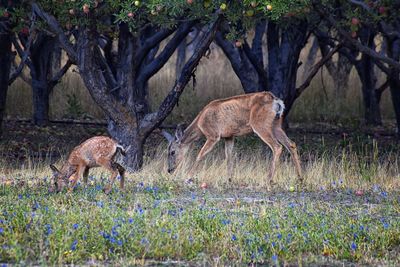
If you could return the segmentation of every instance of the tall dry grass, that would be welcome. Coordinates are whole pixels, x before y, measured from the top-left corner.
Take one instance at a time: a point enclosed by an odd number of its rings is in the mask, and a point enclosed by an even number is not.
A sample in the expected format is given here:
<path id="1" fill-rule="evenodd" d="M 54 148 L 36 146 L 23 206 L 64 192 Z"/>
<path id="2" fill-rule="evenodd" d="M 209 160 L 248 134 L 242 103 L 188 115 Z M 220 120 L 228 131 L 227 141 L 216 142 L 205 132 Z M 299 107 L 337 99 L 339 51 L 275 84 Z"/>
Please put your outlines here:
<path id="1" fill-rule="evenodd" d="M 317 75 L 310 86 L 296 102 L 290 114 L 290 120 L 300 122 L 352 120 L 363 119 L 363 108 L 360 81 L 354 69 L 352 70 L 349 84 L 344 98 L 338 98 L 334 90 L 332 78 L 328 74 L 326 68 Z M 218 47 L 213 44 L 209 58 L 204 57 L 196 71 L 197 84 L 194 89 L 190 82 L 179 102 L 179 106 L 175 108 L 168 120 L 180 121 L 184 120 L 188 121 L 194 117 L 197 112 L 211 100 L 243 93 L 241 85 L 233 71 L 229 62 Z M 78 74 L 70 71 L 55 89 L 51 96 L 51 103 L 50 114 L 52 118 L 61 118 L 67 115 L 66 95 L 76 94 L 79 98 L 82 108 L 85 113 L 95 118 L 102 118 L 102 111 L 95 103 L 84 86 Z M 18 79 L 11 87 L 8 95 L 7 112 L 8 117 L 31 117 L 32 106 L 30 86 Z M 176 79 L 175 68 L 175 55 L 150 81 L 149 98 L 153 110 L 157 107 L 173 85 Z M 389 93 L 384 92 L 381 102 L 382 115 L 384 119 L 393 119 L 394 115 Z M 298 78 L 302 77 L 303 67 L 300 67 Z M 304 52 L 301 59 L 305 58 L 306 53 Z M 298 83 L 303 82 L 299 79 Z"/>
<path id="2" fill-rule="evenodd" d="M 126 184 L 128 189 L 135 186 L 141 182 L 156 185 L 162 184 L 186 190 L 191 186 L 197 186 L 204 181 L 212 188 L 219 190 L 242 188 L 259 191 L 263 191 L 267 185 L 267 175 L 271 160 L 271 153 L 262 146 L 251 146 L 244 148 L 240 143 L 234 151 L 234 175 L 232 182 L 228 182 L 223 144 L 219 144 L 199 165 L 195 172 L 194 177 L 188 177 L 187 173 L 191 167 L 201 146 L 195 146 L 194 150 L 190 152 L 182 167 L 173 174 L 167 174 L 167 157 L 165 144 L 161 144 L 150 154 L 146 154 L 143 169 L 139 172 L 127 174 Z M 349 150 L 340 150 L 327 149 L 321 153 L 308 151 L 301 152 L 303 173 L 305 181 L 303 189 L 313 191 L 345 188 L 357 190 L 359 189 L 370 190 L 377 186 L 386 191 L 397 191 L 400 187 L 400 172 L 397 154 L 385 153 L 381 154 L 377 147 L 372 147 L 362 153 Z M 54 159 L 49 158 L 29 159 L 21 163 L 17 169 L 4 159 L 0 161 L 0 177 L 8 180 L 12 177 L 14 183 L 24 182 L 33 185 L 51 177 L 50 163 L 54 163 Z M 288 191 L 297 186 L 297 178 L 294 166 L 288 153 L 284 152 L 278 167 L 275 180 L 278 186 L 274 189 Z M 106 169 L 94 168 L 89 173 L 98 179 L 110 176 Z M 55 164 L 59 166 L 63 163 L 67 154 L 59 160 Z M 184 184 L 188 178 L 194 178 L 193 184 Z"/>

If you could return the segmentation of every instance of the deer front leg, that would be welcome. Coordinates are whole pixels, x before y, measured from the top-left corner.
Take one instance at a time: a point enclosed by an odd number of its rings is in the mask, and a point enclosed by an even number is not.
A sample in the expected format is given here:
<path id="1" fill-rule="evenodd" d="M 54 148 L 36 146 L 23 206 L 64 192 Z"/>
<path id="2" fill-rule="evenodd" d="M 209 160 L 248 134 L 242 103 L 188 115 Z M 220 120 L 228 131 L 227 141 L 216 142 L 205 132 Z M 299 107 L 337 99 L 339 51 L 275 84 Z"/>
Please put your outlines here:
<path id="1" fill-rule="evenodd" d="M 273 181 L 278 163 L 282 152 L 282 146 L 275 138 L 272 133 L 272 129 L 264 128 L 257 128 L 259 129 L 254 129 L 254 132 L 271 148 L 273 155 L 273 157 L 268 176 L 268 180 L 267 189 L 270 191 L 274 183 L 274 181 Z"/>
<path id="2" fill-rule="evenodd" d="M 197 157 L 195 162 L 191 168 L 189 172 L 189 176 L 192 176 L 194 172 L 197 168 L 199 164 L 200 161 L 213 149 L 215 145 L 219 140 L 220 139 L 207 139 L 205 143 L 199 153 Z"/>
<path id="3" fill-rule="evenodd" d="M 227 171 L 228 181 L 231 182 L 233 177 L 233 162 L 232 155 L 234 144 L 234 139 L 233 137 L 231 138 L 226 138 L 225 141 L 225 155 L 227 162 Z"/>
<path id="4" fill-rule="evenodd" d="M 83 173 L 83 181 L 87 186 L 88 182 L 89 168 L 90 167 L 86 167 Z"/>
<path id="5" fill-rule="evenodd" d="M 297 150 L 296 144 L 291 140 L 288 138 L 286 134 L 280 126 L 276 126 L 278 127 L 274 128 L 274 133 L 279 142 L 290 152 L 293 163 L 295 167 L 299 182 L 302 183 L 303 181 L 301 166 L 299 156 Z"/>
<path id="6" fill-rule="evenodd" d="M 86 167 L 85 165 L 79 165 L 77 170 L 70 179 L 70 183 L 71 183 L 69 188 L 68 191 L 70 193 L 72 192 L 80 177 L 82 177 Z"/>
<path id="7" fill-rule="evenodd" d="M 103 190 L 106 194 L 108 194 L 112 191 L 112 187 L 116 177 L 118 176 L 119 172 L 117 166 L 113 163 L 109 161 L 106 160 L 102 162 L 99 162 L 99 164 L 111 172 L 110 180 Z"/>

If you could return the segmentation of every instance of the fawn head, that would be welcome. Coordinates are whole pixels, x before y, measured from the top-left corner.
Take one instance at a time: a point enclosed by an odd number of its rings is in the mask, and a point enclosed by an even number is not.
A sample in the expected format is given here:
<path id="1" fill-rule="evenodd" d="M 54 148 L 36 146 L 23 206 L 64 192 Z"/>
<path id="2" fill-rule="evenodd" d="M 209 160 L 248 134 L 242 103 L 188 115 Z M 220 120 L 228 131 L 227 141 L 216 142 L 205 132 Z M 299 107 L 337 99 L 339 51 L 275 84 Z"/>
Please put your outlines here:
<path id="1" fill-rule="evenodd" d="M 172 136 L 171 134 L 164 130 L 162 132 L 163 136 L 167 139 L 169 143 L 168 146 L 168 173 L 172 173 L 176 168 L 177 166 L 183 159 L 184 154 L 182 150 L 183 145 L 181 141 L 184 134 L 184 128 L 185 128 L 183 124 L 179 124 L 176 130 L 175 135 L 176 136 Z"/>
<path id="2" fill-rule="evenodd" d="M 52 179 L 54 182 L 54 184 L 50 191 L 52 191 L 56 190 L 57 194 L 59 192 L 68 184 L 66 175 L 65 175 L 60 171 L 53 165 L 50 165 L 51 171 L 52 169 L 53 175 Z"/>

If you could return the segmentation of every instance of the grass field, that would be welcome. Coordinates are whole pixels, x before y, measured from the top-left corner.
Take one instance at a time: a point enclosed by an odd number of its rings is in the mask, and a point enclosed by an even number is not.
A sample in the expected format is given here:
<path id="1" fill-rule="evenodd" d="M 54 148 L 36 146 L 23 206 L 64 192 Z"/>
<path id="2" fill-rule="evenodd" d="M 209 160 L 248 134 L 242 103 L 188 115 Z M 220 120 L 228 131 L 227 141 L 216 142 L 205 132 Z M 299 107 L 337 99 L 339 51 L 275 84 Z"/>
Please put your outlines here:
<path id="1" fill-rule="evenodd" d="M 3 157 L 0 166 L 0 262 L 12 265 L 48 265 L 71 264 L 101 265 L 110 264 L 123 266 L 137 264 L 211 265 L 217 266 L 255 263 L 271 265 L 341 265 L 346 264 L 395 266 L 400 264 L 400 183 L 398 159 L 398 145 L 388 136 L 377 139 L 361 132 L 353 132 L 345 136 L 332 134 L 332 129 L 323 134 L 313 134 L 293 128 L 288 133 L 299 145 L 306 181 L 303 188 L 297 187 L 293 167 L 286 153 L 279 168 L 276 179 L 277 185 L 271 193 L 265 190 L 265 176 L 267 172 L 269 152 L 255 136 L 238 139 L 235 151 L 235 177 L 230 185 L 227 180 L 221 145 L 207 158 L 192 183 L 188 184 L 184 172 L 169 176 L 165 170 L 165 142 L 154 136 L 150 142 L 145 166 L 141 172 L 128 174 L 125 191 L 118 190 L 118 180 L 109 196 L 101 192 L 109 174 L 100 168 L 91 171 L 88 185 L 79 184 L 72 194 L 48 192 L 50 181 L 49 159 L 26 159 L 11 164 Z M 63 156 L 77 140 L 64 145 Z M 200 189 L 199 184 L 207 182 L 208 188 Z M 53 137 L 64 143 L 61 135 Z M 3 152 L 8 144 L 4 142 L 1 146 Z M 37 132 L 35 137 L 48 134 Z"/>

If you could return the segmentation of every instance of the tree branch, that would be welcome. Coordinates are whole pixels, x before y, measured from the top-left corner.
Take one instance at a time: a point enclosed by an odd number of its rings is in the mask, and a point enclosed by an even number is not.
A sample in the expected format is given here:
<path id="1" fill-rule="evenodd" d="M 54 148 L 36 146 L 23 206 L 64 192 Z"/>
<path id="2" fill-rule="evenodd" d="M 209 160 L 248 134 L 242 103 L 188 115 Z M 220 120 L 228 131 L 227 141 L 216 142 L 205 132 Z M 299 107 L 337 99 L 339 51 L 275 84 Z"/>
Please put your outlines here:
<path id="1" fill-rule="evenodd" d="M 265 87 L 264 90 L 268 88 L 268 79 L 266 71 L 265 71 L 261 61 L 259 60 L 250 48 L 246 40 L 244 40 L 243 49 L 250 62 L 251 62 L 258 74 L 262 84 Z"/>
<path id="2" fill-rule="evenodd" d="M 338 44 L 338 45 L 334 47 L 331 51 L 322 58 L 321 57 L 320 61 L 315 64 L 312 69 L 309 73 L 308 76 L 302 85 L 296 89 L 296 94 L 295 98 L 298 98 L 310 84 L 315 75 L 317 74 L 319 70 L 335 53 L 341 48 L 342 44 Z"/>
<path id="3" fill-rule="evenodd" d="M 29 67 L 32 64 L 29 58 L 31 44 L 32 44 L 34 36 L 34 34 L 30 34 L 29 37 L 26 47 L 25 52 L 22 48 L 15 37 L 15 35 L 12 35 L 11 39 L 14 46 L 21 60 L 20 64 L 19 65 L 14 72 L 14 73 L 11 74 L 8 83 L 10 86 L 22 72 L 25 65 L 26 63 Z"/>
<path id="4" fill-rule="evenodd" d="M 56 34 L 58 38 L 61 45 L 66 52 L 72 62 L 76 64 L 78 57 L 73 45 L 65 34 L 63 30 L 56 19 L 51 15 L 45 12 L 37 3 L 33 2 L 31 5 L 32 7 L 32 11 L 44 20 Z"/>
<path id="5" fill-rule="evenodd" d="M 48 83 L 48 88 L 50 88 L 50 91 L 54 88 L 57 83 L 58 83 L 68 70 L 72 64 L 72 61 L 69 59 L 68 59 L 64 66 L 52 77 Z"/>
<path id="6" fill-rule="evenodd" d="M 144 134 L 149 134 L 152 130 L 160 125 L 165 119 L 172 110 L 177 103 L 179 98 L 190 79 L 194 70 L 199 63 L 201 59 L 208 49 L 214 37 L 218 27 L 223 17 L 218 10 L 217 12 L 218 16 L 214 22 L 210 23 L 206 32 L 202 38 L 196 45 L 194 52 L 183 68 L 181 73 L 174 86 L 167 96 L 161 104 L 157 112 L 147 115 L 141 122 L 141 128 L 144 132 Z"/>
<path id="7" fill-rule="evenodd" d="M 399 69 L 400 71 L 400 63 L 396 61 L 391 58 L 384 56 L 380 54 L 374 50 L 370 48 L 365 46 L 358 41 L 352 38 L 350 34 L 339 26 L 337 22 L 331 15 L 324 11 L 316 5 L 314 5 L 315 8 L 320 14 L 322 16 L 337 30 L 339 34 L 343 36 L 349 43 L 355 47 L 361 52 L 366 54 L 377 60 L 379 60 L 385 62 L 394 68 Z"/>
<path id="8" fill-rule="evenodd" d="M 178 29 L 172 38 L 167 44 L 164 48 L 162 52 L 150 63 L 143 68 L 139 76 L 139 80 L 146 81 L 162 68 L 175 51 L 178 46 L 186 36 L 187 36 L 191 29 L 196 23 L 196 21 L 191 21 L 182 24 Z"/>

